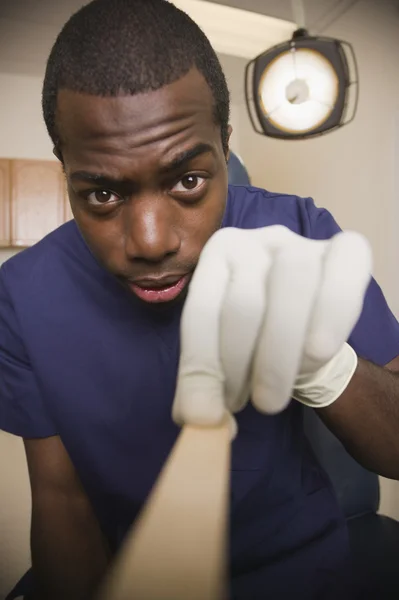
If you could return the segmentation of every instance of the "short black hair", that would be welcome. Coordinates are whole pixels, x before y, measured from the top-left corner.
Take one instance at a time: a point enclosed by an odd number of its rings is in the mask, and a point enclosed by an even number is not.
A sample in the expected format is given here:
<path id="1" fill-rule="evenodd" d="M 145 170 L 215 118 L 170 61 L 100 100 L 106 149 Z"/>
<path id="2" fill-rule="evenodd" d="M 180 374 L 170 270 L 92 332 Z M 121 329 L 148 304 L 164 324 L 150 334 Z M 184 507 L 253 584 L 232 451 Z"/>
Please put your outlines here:
<path id="1" fill-rule="evenodd" d="M 226 153 L 228 148 L 228 129 L 230 105 L 228 86 L 219 60 L 209 41 L 201 29 L 188 15 L 166 0 L 94 0 L 82 8 L 71 17 L 60 32 L 49 56 L 43 85 L 42 102 L 43 114 L 47 129 L 55 147 L 60 144 L 56 123 L 57 96 L 60 88 L 100 96 L 116 96 L 120 94 L 133 94 L 156 90 L 179 79 L 194 67 L 203 75 L 211 90 L 214 100 L 214 114 L 216 122 L 221 128 L 222 144 Z"/>

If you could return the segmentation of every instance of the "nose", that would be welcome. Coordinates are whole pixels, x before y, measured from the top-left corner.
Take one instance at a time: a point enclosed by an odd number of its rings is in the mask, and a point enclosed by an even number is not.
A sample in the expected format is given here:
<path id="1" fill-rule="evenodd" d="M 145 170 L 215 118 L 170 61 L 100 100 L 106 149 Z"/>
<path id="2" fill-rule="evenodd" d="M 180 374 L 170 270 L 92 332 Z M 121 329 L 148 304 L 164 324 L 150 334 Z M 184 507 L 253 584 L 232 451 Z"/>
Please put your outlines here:
<path id="1" fill-rule="evenodd" d="M 160 262 L 169 256 L 177 253 L 180 247 L 181 241 L 177 226 L 174 209 L 169 198 L 161 197 L 150 197 L 135 198 L 135 200 L 129 208 L 128 226 L 126 246 L 126 252 L 130 260 L 140 260 L 153 263 Z"/>

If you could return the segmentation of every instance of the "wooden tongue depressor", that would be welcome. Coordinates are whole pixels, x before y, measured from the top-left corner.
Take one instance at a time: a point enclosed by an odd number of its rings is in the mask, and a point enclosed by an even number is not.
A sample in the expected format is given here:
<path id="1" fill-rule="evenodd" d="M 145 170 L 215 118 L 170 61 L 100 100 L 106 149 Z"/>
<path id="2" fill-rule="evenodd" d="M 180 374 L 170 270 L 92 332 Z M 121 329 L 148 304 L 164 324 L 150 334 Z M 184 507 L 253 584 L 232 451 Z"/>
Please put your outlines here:
<path id="1" fill-rule="evenodd" d="M 224 600 L 227 596 L 226 582 L 227 564 L 227 535 L 231 431 L 230 426 L 227 422 L 212 428 L 184 426 L 177 440 L 140 516 L 130 532 L 106 578 L 97 600 Z"/>

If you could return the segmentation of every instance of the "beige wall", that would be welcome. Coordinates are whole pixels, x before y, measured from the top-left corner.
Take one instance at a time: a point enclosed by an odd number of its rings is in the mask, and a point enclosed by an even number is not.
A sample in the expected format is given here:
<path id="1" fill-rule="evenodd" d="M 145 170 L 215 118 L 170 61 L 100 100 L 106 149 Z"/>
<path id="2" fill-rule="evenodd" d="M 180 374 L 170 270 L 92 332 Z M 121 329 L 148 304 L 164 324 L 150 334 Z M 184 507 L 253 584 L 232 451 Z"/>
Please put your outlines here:
<path id="1" fill-rule="evenodd" d="M 0 478 L 1 482 L 0 493 L 0 600 L 4 598 L 6 594 L 28 567 L 30 559 L 29 544 L 30 496 L 27 468 L 21 439 L 0 431 Z M 17 251 L 0 249 L 0 265 Z"/>
<path id="2" fill-rule="evenodd" d="M 30 561 L 29 542 L 30 502 L 30 495 L 28 477 L 22 441 L 18 438 L 0 431 L 0 474 L 1 478 L 0 509 L 0 600 L 4 599 L 6 594 L 27 569 Z"/>
<path id="3" fill-rule="evenodd" d="M 41 77 L 0 73 L 0 157 L 47 159 L 54 159 L 52 148 L 44 123 L 41 117 Z"/>
<path id="4" fill-rule="evenodd" d="M 246 111 L 243 92 L 236 83 L 243 80 L 245 62 L 237 60 L 226 61 L 229 80 L 235 83 L 233 98 L 236 108 L 240 151 L 255 185 L 271 190 L 313 197 L 319 206 L 324 206 L 332 212 L 342 227 L 355 229 L 365 234 L 372 244 L 375 263 L 375 273 L 395 314 L 399 316 L 399 273 L 397 268 L 399 253 L 399 71 L 398 66 L 399 46 L 399 12 L 394 3 L 362 0 L 326 33 L 353 43 L 359 65 L 360 77 L 360 99 L 358 113 L 354 122 L 341 130 L 317 139 L 304 141 L 278 141 L 262 137 L 252 131 Z M 381 511 L 399 519 L 399 483 L 383 480 Z"/>

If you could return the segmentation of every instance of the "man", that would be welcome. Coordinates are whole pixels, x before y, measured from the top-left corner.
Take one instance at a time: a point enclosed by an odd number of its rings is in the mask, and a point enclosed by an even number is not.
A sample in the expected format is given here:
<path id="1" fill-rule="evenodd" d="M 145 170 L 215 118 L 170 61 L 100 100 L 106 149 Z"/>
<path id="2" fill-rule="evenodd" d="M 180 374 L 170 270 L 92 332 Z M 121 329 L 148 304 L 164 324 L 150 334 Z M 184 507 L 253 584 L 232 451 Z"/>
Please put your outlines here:
<path id="1" fill-rule="evenodd" d="M 64 167 L 74 219 L 28 250 L 5 263 L 0 272 L 0 428 L 24 438 L 32 491 L 32 553 L 35 598 L 65 600 L 90 599 L 123 537 L 142 506 L 180 430 L 171 417 L 179 355 L 179 325 L 184 296 L 204 245 L 219 228 L 231 227 L 246 230 L 282 225 L 304 238 L 327 240 L 340 231 L 330 214 L 315 207 L 311 200 L 273 194 L 255 188 L 227 188 L 229 95 L 221 67 L 205 36 L 186 15 L 164 0 L 96 0 L 76 13 L 61 31 L 49 58 L 43 89 L 43 112 L 55 153 Z M 231 478 L 231 598 L 248 600 L 263 598 L 339 599 L 350 592 L 348 537 L 329 481 L 308 448 L 301 425 L 302 403 L 294 400 L 275 416 L 261 414 L 250 404 L 236 416 L 238 431 L 233 447 Z M 361 464 L 391 478 L 399 477 L 399 380 L 392 371 L 399 368 L 399 328 L 375 282 L 370 283 L 361 316 L 349 340 L 359 359 L 346 346 L 345 381 L 329 406 L 316 410 Z M 174 407 L 176 420 L 201 420 L 184 402 Z M 279 333 L 288 350 L 290 329 Z M 251 244 L 257 232 L 245 231 L 247 243 Z M 297 298 L 287 298 L 294 310 Z"/>

